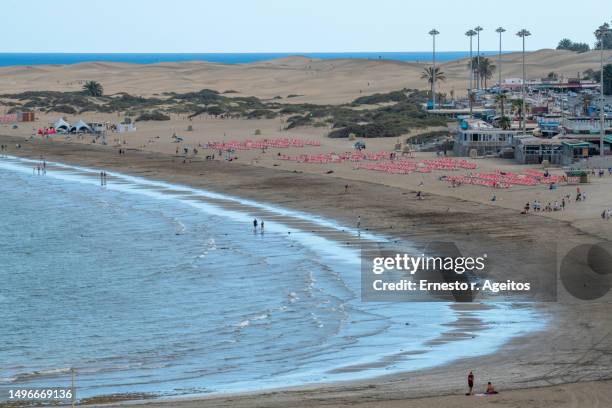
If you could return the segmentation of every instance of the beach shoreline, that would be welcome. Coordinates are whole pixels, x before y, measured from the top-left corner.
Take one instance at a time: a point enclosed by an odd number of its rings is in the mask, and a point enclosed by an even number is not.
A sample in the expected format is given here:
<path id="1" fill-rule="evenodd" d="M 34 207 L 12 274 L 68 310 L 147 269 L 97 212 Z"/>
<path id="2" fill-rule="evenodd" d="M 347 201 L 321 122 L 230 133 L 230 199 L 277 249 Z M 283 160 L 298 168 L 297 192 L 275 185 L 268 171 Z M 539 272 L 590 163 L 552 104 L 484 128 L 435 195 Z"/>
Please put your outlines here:
<path id="1" fill-rule="evenodd" d="M 486 205 L 452 198 L 428 195 L 427 206 L 413 198 L 412 191 L 373 183 L 351 180 L 351 194 L 343 194 L 345 179 L 217 161 L 194 160 L 184 165 L 181 157 L 158 153 L 130 150 L 126 156 L 119 156 L 113 148 L 75 143 L 37 141 L 32 143 L 18 137 L 0 136 L 0 142 L 9 146 L 8 154 L 36 159 L 42 155 L 47 160 L 117 171 L 122 173 L 181 184 L 273 204 L 330 218 L 346 225 L 353 225 L 357 216 L 362 216 L 364 228 L 380 233 L 404 238 L 423 246 L 432 241 L 441 240 L 457 242 L 466 251 L 482 251 L 483 245 L 489 254 L 511 259 L 507 270 L 523 267 L 521 273 L 538 273 L 537 262 L 525 269 L 521 261 L 527 258 L 535 261 L 539 252 L 532 248 L 542 237 L 561 233 L 567 235 L 571 245 L 598 241 L 597 237 L 588 236 L 565 222 L 541 217 L 526 218 L 511 210 L 496 208 L 496 214 L 491 214 Z M 511 340 L 504 348 L 504 354 L 461 360 L 439 367 L 360 381 L 310 385 L 291 389 L 209 397 L 171 402 L 151 401 L 146 406 L 254 406 L 277 406 L 298 401 L 305 406 L 333 405 L 386 401 L 392 405 L 393 401 L 444 395 L 462 395 L 467 370 L 474 370 L 482 381 L 485 372 L 501 390 L 518 389 L 612 378 L 612 366 L 609 362 L 612 343 L 607 336 L 610 326 L 605 317 L 610 309 L 609 301 L 581 303 L 561 295 L 558 303 L 535 305 L 541 312 L 552 317 L 546 330 Z M 576 341 L 584 336 L 586 331 L 598 348 L 586 351 L 589 359 L 573 361 L 585 357 L 585 351 Z M 593 365 L 591 353 L 599 354 L 602 360 Z M 511 224 L 516 227 L 511 232 L 506 226 Z M 19 149 L 14 148 L 17 143 L 23 146 Z"/>

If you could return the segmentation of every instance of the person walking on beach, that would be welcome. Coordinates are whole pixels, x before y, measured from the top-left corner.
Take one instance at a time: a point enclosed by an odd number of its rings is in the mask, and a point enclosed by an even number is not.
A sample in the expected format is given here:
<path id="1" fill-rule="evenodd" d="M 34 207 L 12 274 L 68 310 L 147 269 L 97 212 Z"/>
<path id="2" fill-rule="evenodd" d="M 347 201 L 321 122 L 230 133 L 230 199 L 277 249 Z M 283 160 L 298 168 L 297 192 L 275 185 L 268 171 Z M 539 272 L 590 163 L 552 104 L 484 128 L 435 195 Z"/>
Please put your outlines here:
<path id="1" fill-rule="evenodd" d="M 467 378 L 468 386 L 469 389 L 467 394 L 465 395 L 473 395 L 474 379 L 474 375 L 472 371 L 470 371 Z"/>
<path id="2" fill-rule="evenodd" d="M 358 216 L 357 221 L 357 229 L 359 230 L 361 226 L 361 216 Z"/>
<path id="3" fill-rule="evenodd" d="M 262 234 L 264 230 L 264 220 L 261 220 L 260 226 L 261 230 Z"/>
<path id="4" fill-rule="evenodd" d="M 258 225 L 258 221 L 255 219 L 254 218 L 253 223 L 254 230 L 256 230 Z"/>

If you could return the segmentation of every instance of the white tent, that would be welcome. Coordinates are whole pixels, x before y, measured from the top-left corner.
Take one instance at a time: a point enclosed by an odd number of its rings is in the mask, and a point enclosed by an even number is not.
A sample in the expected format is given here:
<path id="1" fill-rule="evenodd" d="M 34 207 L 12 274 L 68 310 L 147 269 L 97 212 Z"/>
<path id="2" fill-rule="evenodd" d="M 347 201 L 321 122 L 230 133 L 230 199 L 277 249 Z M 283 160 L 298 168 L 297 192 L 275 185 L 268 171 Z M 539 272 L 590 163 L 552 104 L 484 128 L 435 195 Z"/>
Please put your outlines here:
<path id="1" fill-rule="evenodd" d="M 91 127 L 81 120 L 78 120 L 70 129 L 71 132 L 93 132 L 91 128 Z"/>
<path id="2" fill-rule="evenodd" d="M 71 127 L 71 125 L 67 122 L 61 118 L 54 123 L 53 127 L 54 127 L 56 131 L 61 132 L 66 132 L 70 131 Z"/>

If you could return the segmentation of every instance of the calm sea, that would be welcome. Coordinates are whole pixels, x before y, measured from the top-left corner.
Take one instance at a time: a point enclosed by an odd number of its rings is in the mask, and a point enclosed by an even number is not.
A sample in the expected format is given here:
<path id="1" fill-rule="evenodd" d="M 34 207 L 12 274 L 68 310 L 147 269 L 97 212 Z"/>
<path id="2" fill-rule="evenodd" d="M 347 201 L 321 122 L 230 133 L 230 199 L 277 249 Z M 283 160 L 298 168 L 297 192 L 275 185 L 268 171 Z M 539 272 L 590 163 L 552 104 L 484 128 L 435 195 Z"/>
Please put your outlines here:
<path id="1" fill-rule="evenodd" d="M 54 64 L 72 64 L 84 62 L 101 61 L 147 64 L 165 62 L 198 61 L 204 61 L 228 64 L 248 63 L 298 55 L 314 58 L 328 59 L 347 58 L 395 60 L 402 61 L 428 61 L 432 59 L 432 52 L 392 52 L 318 53 L 313 53 L 0 53 L 0 66 L 27 65 Z M 436 52 L 437 61 L 450 61 L 470 56 L 468 51 L 452 51 L 450 52 Z M 481 51 L 481 55 L 495 55 L 497 51 Z"/>
<path id="2" fill-rule="evenodd" d="M 490 329 L 469 331 L 464 340 L 449 343 L 436 341 L 460 315 L 444 303 L 363 303 L 360 299 L 360 264 L 357 250 L 329 238 L 331 233 L 356 234 L 329 220 L 202 190 L 109 172 L 108 185 L 100 186 L 99 171 L 49 162 L 47 175 L 38 175 L 35 161 L 0 157 L 0 308 L 3 322 L 0 326 L 0 387 L 69 386 L 71 367 L 76 370 L 78 398 L 115 393 L 143 392 L 163 396 L 184 396 L 363 378 L 443 364 L 455 359 L 492 353 L 510 338 L 538 327 L 541 318 L 528 309 L 513 309 L 500 303 L 490 311 L 470 312 L 469 317 L 481 319 Z M 265 212 L 265 232 L 253 231 L 251 219 Z M 313 222 L 322 232 L 295 228 Z M 295 220 L 294 226 L 288 226 L 286 219 Z"/>

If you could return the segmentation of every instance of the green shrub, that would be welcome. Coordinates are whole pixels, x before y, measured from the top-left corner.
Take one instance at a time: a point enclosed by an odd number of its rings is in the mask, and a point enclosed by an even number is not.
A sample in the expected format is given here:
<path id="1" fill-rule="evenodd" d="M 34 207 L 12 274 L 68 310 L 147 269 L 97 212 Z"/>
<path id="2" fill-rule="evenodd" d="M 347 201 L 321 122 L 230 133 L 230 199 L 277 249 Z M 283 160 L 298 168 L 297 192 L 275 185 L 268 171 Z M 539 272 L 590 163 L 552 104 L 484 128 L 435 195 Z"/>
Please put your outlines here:
<path id="1" fill-rule="evenodd" d="M 143 113 L 134 120 L 138 121 L 166 121 L 171 119 L 170 117 L 158 111 L 154 111 L 152 112 L 147 112 Z"/>
<path id="2" fill-rule="evenodd" d="M 58 105 L 56 106 L 48 109 L 48 112 L 52 112 L 50 111 L 68 114 L 77 114 L 77 110 L 72 107 L 73 106 L 65 105 Z"/>

